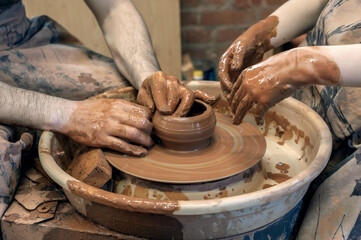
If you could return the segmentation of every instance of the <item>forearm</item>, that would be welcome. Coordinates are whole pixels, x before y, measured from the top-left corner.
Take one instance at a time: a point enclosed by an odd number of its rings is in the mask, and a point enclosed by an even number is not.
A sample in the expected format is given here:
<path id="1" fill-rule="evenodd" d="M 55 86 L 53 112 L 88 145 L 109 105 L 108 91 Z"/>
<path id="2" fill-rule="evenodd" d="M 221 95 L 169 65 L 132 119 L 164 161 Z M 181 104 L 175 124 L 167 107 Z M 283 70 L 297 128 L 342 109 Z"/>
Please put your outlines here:
<path id="1" fill-rule="evenodd" d="M 317 85 L 340 86 L 351 87 L 361 87 L 361 44 L 352 44 L 350 45 L 316 46 L 312 47 L 304 47 L 296 48 L 286 52 L 285 60 L 292 59 L 291 66 L 293 63 L 294 69 L 290 77 L 298 80 L 293 81 L 302 85 L 310 84 Z M 298 72 L 303 74 L 297 74 Z"/>
<path id="2" fill-rule="evenodd" d="M 361 87 L 361 44 L 353 44 L 349 45 L 317 46 L 295 48 L 275 55 L 260 63 L 255 65 L 251 68 L 252 72 L 256 72 L 260 79 L 268 75 L 266 82 L 276 86 L 277 85 L 287 84 L 296 88 L 307 85 L 321 85 L 334 86 L 357 87 Z"/>
<path id="3" fill-rule="evenodd" d="M 353 44 L 349 45 L 339 45 L 329 46 L 309 47 L 318 49 L 326 54 L 330 56 L 340 69 L 340 74 L 339 85 L 349 87 L 361 87 L 361 44 Z"/>
<path id="4" fill-rule="evenodd" d="M 145 24 L 142 18 L 130 0 L 105 0 L 101 1 L 97 0 L 85 0 L 85 1 L 95 15 L 101 28 L 114 60 L 120 72 L 131 82 L 133 86 L 139 89 L 144 79 L 155 72 L 160 70 L 150 38 L 150 37 Z"/>
<path id="5" fill-rule="evenodd" d="M 309 30 L 314 26 L 323 8 L 327 4 L 328 0 L 289 0 L 269 16 L 276 16 L 279 22 L 276 28 L 277 35 L 271 38 L 271 42 L 270 42 L 273 47 L 278 47 L 287 42 L 288 42 Z"/>
<path id="6" fill-rule="evenodd" d="M 73 112 L 76 107 L 75 103 L 71 101 L 46 95 L 39 93 L 18 88 L 12 87 L 4 83 L 0 82 L 0 87 L 1 91 L 0 98 L 0 123 L 20 125 L 44 130 L 60 131 L 63 125 L 67 122 L 71 112 Z"/>

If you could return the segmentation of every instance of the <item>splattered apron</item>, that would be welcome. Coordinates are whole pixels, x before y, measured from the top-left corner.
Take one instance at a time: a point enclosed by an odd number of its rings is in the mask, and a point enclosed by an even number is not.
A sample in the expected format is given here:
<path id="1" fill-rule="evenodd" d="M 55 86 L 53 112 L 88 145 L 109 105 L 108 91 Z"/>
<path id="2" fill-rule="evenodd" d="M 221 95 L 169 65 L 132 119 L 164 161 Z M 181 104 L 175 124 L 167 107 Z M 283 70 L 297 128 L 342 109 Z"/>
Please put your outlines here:
<path id="1" fill-rule="evenodd" d="M 82 46 L 80 42 L 57 23 L 46 16 L 41 16 L 30 19 L 26 18 L 24 5 L 18 0 L 13 1 L 0 1 L 0 80 L 10 85 L 59 97 L 75 100 L 82 100 L 109 90 L 129 86 L 128 82 L 121 76 L 111 59 L 94 52 Z M 0 218 L 12 199 L 19 179 L 22 151 L 27 145 L 23 140 L 15 141 L 21 136 L 14 136 L 11 127 L 0 124 Z"/>
<path id="2" fill-rule="evenodd" d="M 309 192 L 312 193 L 306 213 L 299 231 L 297 239 L 303 240 L 316 239 L 346 239 L 350 240 L 361 239 L 361 151 L 360 146 L 361 132 L 361 88 L 321 86 L 312 86 L 296 92 L 295 97 L 308 105 L 321 115 L 329 127 L 334 139 L 334 150 L 328 165 L 323 173 L 314 182 Z M 308 46 L 327 45 L 361 44 L 361 0 L 330 0 L 324 9 L 315 26 L 306 39 Z M 361 82 L 361 74 L 359 77 Z M 313 189 L 317 189 L 314 193 Z"/>

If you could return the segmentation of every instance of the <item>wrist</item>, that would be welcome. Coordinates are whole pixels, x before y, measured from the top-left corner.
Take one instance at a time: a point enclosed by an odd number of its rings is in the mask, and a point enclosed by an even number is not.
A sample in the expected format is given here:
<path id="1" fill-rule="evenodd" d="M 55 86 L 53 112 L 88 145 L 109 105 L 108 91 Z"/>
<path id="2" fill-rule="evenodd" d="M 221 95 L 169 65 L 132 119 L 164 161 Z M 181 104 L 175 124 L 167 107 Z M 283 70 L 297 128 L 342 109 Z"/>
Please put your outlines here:
<path id="1" fill-rule="evenodd" d="M 275 37 L 276 37 L 277 34 L 276 29 L 279 22 L 278 21 L 278 17 L 274 16 L 268 16 L 268 17 L 262 20 L 256 24 L 252 26 L 252 33 L 256 41 L 263 44 L 265 52 L 270 50 L 274 48 L 274 47 L 271 43 L 271 39 Z"/>
<path id="2" fill-rule="evenodd" d="M 153 70 L 146 71 L 139 73 L 139 78 L 138 76 L 137 82 L 135 87 L 139 90 L 145 80 L 150 77 L 157 72 L 161 72 L 160 71 L 159 69 L 151 69 Z"/>
<path id="3" fill-rule="evenodd" d="M 3 123 L 19 125 L 37 129 L 58 131 L 65 124 L 71 113 L 76 107 L 75 102 L 64 99 L 51 96 L 36 92 L 10 86 L 4 83 L 0 82 L 0 88 L 3 90 L 0 96 L 0 121 Z"/>
<path id="4" fill-rule="evenodd" d="M 290 75 L 292 74 L 292 78 L 297 78 L 298 84 L 303 85 L 338 85 L 340 78 L 340 70 L 338 66 L 331 56 L 322 52 L 316 47 L 301 47 L 303 48 L 298 48 L 288 51 L 286 58 L 290 58 L 293 59 L 294 71 Z"/>
<path id="5" fill-rule="evenodd" d="M 63 100 L 54 106 L 51 106 L 51 108 L 49 112 L 49 120 L 47 124 L 47 128 L 52 131 L 57 132 L 64 134 L 68 133 L 68 128 L 69 120 L 70 120 L 73 113 L 80 103 L 80 102 L 62 99 Z"/>

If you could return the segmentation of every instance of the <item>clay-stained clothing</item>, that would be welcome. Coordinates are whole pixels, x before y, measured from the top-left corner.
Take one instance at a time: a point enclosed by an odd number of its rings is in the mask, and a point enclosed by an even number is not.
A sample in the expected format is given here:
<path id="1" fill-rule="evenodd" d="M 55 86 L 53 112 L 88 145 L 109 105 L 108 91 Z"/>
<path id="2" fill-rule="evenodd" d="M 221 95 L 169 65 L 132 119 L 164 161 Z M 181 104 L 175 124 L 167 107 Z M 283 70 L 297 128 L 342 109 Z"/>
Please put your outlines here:
<path id="1" fill-rule="evenodd" d="M 19 2 L 21 2 L 21 0 L 0 0 L 0 13 L 5 11 L 10 8 L 15 4 Z"/>
<path id="2" fill-rule="evenodd" d="M 60 42 L 66 38 L 70 38 L 74 41 L 76 39 L 69 34 L 58 24 L 46 16 L 42 16 L 36 17 L 30 20 L 26 17 L 24 5 L 20 2 L 13 4 L 5 10 L 4 10 L 2 5 L 0 5 L 0 51 L 14 49 L 34 47 L 47 44 Z"/>
<path id="3" fill-rule="evenodd" d="M 41 16 L 30 19 L 26 18 L 24 6 L 20 0 L 0 0 L 0 80 L 10 85 L 59 97 L 76 100 L 82 100 L 109 90 L 129 86 L 128 82 L 121 76 L 112 59 L 92 51 L 83 46 L 79 41 L 53 20 L 46 16 Z M 22 146 L 18 140 L 21 136 L 14 136 L 14 141 L 0 135 L 0 218 L 11 201 L 20 176 L 20 161 L 22 153 Z M 0 124 L 0 133 L 10 127 Z"/>
<path id="4" fill-rule="evenodd" d="M 337 159 L 338 154 L 334 154 L 324 172 L 315 180 L 311 186 L 319 186 L 312 197 L 298 234 L 297 240 L 322 239 L 345 239 L 352 240 L 361 238 L 361 148 L 355 149 L 361 145 L 353 146 L 350 135 L 356 136 L 361 130 L 361 88 L 357 88 L 322 86 L 312 86 L 296 92 L 295 97 L 307 104 L 320 114 L 329 126 L 335 140 L 339 142 L 344 141 L 338 152 L 347 152 L 346 157 L 343 153 L 344 158 Z M 361 44 L 361 0 L 330 0 L 324 9 L 312 31 L 308 34 L 306 41 L 309 46 L 328 45 Z M 349 153 L 353 154 L 347 157 Z"/>
<path id="5" fill-rule="evenodd" d="M 19 140 L 15 142 L 11 142 L 13 135 L 14 137 L 13 131 L 11 127 L 6 125 L 0 125 L 0 174 L 1 172 L 0 181 L 0 215 L 1 217 L 8 205 L 11 201 L 14 195 L 18 182 L 20 174 L 21 160 L 21 156 L 22 150 L 26 148 L 32 142 L 24 142 L 23 140 Z"/>
<path id="6" fill-rule="evenodd" d="M 341 141 L 347 138 L 353 133 L 361 130 L 361 88 L 325 86 L 313 86 L 298 91 L 294 96 L 299 100 L 305 103 L 321 115 L 329 126 L 333 136 L 336 141 Z M 334 45 L 357 44 L 361 43 L 361 0 L 330 0 L 320 15 L 314 28 L 308 35 L 306 39 L 307 45 L 312 46 Z"/>

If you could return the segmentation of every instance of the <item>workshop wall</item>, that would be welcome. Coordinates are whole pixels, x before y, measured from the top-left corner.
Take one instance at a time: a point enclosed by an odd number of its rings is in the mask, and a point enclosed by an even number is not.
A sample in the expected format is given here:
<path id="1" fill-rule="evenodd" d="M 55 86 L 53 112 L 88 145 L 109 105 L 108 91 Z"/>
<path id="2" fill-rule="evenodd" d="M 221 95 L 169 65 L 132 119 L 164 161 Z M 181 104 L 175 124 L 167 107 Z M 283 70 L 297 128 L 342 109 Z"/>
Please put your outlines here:
<path id="1" fill-rule="evenodd" d="M 181 8 L 181 22 L 182 44 L 182 54 L 188 53 L 191 57 L 194 65 L 196 69 L 207 70 L 214 68 L 217 73 L 218 61 L 220 57 L 231 43 L 243 32 L 251 25 L 266 17 L 283 4 L 287 0 L 180 0 Z M 218 77 L 216 72 L 215 76 Z"/>

